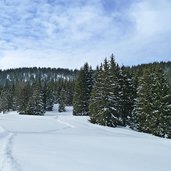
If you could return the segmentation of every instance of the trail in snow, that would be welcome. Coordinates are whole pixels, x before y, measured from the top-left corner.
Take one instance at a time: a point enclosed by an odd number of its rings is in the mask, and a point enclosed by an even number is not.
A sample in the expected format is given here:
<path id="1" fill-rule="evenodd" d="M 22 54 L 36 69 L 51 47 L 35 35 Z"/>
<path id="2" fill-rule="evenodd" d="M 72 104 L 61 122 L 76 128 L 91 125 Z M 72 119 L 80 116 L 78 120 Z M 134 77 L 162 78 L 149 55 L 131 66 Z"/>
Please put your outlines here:
<path id="1" fill-rule="evenodd" d="M 10 133 L 4 129 L 5 128 L 0 127 L 1 132 L 0 133 L 0 139 L 2 143 L 1 144 L 1 148 L 0 159 L 1 157 L 0 164 L 0 171 L 21 171 L 20 167 L 18 163 L 13 156 L 12 152 L 13 142 L 14 138 L 17 134 Z M 4 140 L 1 140 L 2 139 Z"/>
<path id="2" fill-rule="evenodd" d="M 122 171 L 170 171 L 171 169 L 170 163 L 171 153 L 171 141 L 146 134 L 136 132 L 126 128 L 111 128 L 92 124 L 88 122 L 88 117 L 72 116 L 72 108 L 67 108 L 67 112 L 63 113 L 58 113 L 57 108 L 56 104 L 53 112 L 47 112 L 45 116 L 25 116 L 16 114 L 15 112 L 4 115 L 0 115 L 0 171 L 54 171 L 58 170 L 63 171 L 115 171 L 113 170 Z"/>
<path id="3" fill-rule="evenodd" d="M 57 118 L 57 121 L 62 124 L 67 126 L 67 128 L 76 128 L 76 126 L 67 122 L 60 120 L 62 119 Z"/>
<path id="4" fill-rule="evenodd" d="M 64 121 L 60 120 L 58 116 L 55 116 L 54 119 L 56 123 L 57 121 L 56 126 L 59 122 L 62 125 L 62 127 L 58 127 L 58 125 L 56 129 L 47 129 L 43 131 L 28 131 L 30 130 L 20 131 L 18 130 L 16 131 L 10 128 L 10 129 L 5 128 L 5 126 L 0 126 L 0 171 L 22 171 L 22 170 L 16 159 L 14 157 L 12 153 L 13 143 L 15 137 L 21 134 L 26 135 L 41 134 L 45 135 L 44 134 L 50 135 L 48 134 L 54 134 L 63 130 L 74 128 L 75 128 L 75 126 Z M 52 112 L 50 112 L 52 113 L 51 115 L 53 116 L 57 114 Z M 52 117 L 50 118 L 49 116 L 50 120 Z M 48 120 L 48 117 L 47 118 Z"/>

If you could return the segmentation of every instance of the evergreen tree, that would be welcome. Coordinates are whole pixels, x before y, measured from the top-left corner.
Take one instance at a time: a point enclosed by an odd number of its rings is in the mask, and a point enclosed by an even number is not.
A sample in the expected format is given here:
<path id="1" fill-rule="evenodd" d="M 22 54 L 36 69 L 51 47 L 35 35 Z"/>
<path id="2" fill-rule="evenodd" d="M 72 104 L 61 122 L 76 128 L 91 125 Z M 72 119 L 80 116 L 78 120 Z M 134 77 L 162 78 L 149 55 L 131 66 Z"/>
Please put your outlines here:
<path id="1" fill-rule="evenodd" d="M 153 97 L 152 95 L 153 101 L 152 99 L 153 104 L 152 109 L 152 117 L 150 125 L 150 132 L 155 135 L 163 137 L 170 137 L 171 139 L 171 94 L 168 80 L 166 80 L 166 76 L 163 71 L 163 69 L 159 66 L 157 65 L 155 69 L 155 72 L 153 78 L 154 81 L 152 85 L 152 89 Z"/>
<path id="2" fill-rule="evenodd" d="M 44 87 L 43 92 L 44 100 L 43 98 L 44 103 L 44 107 L 46 111 L 52 111 L 54 103 L 54 99 L 53 88 L 51 84 L 49 83 L 50 84 L 45 84 Z"/>
<path id="3" fill-rule="evenodd" d="M 165 77 L 163 70 L 159 67 L 154 66 L 156 67 L 149 69 L 145 71 L 142 78 L 140 79 L 138 88 L 136 101 L 135 103 L 135 107 L 133 111 L 132 118 L 131 117 L 132 122 L 131 127 L 140 131 L 150 133 L 158 136 L 165 137 L 170 137 L 171 127 L 171 97 L 169 87 L 169 85 Z"/>
<path id="4" fill-rule="evenodd" d="M 36 82 L 35 84 L 34 82 L 33 89 L 33 93 L 28 102 L 27 109 L 26 108 L 27 114 L 34 115 L 43 115 L 45 112 L 43 100 L 43 93 L 41 89 L 41 85 L 40 82 Z"/>
<path id="5" fill-rule="evenodd" d="M 102 96 L 104 84 L 103 79 L 103 68 L 102 63 L 100 67 L 97 67 L 96 71 L 95 80 L 91 94 L 89 106 L 90 116 L 90 121 L 93 123 L 100 123 L 101 114 L 100 111 L 102 107 L 103 109 L 103 104 L 102 106 L 103 101 Z"/>
<path id="6" fill-rule="evenodd" d="M 103 65 L 102 64 L 98 71 L 93 88 L 90 100 L 90 106 L 89 104 L 90 112 L 90 121 L 96 123 L 103 125 L 110 126 L 114 127 L 121 124 L 121 121 L 119 117 L 119 114 L 116 107 L 117 107 L 117 98 L 116 94 L 117 94 L 116 90 L 117 86 L 117 65 L 114 60 L 113 56 L 112 56 L 109 64 L 106 58 Z"/>
<path id="7" fill-rule="evenodd" d="M 68 80 L 70 81 L 65 81 L 66 87 L 65 89 L 66 93 L 66 105 L 71 106 L 72 106 L 73 99 L 74 85 L 74 81 L 72 80 Z"/>
<path id="8" fill-rule="evenodd" d="M 118 91 L 117 100 L 117 108 L 118 112 L 120 115 L 122 122 L 123 126 L 126 126 L 128 123 L 128 117 L 130 117 L 134 106 L 134 100 L 136 96 L 136 91 L 133 79 L 128 69 L 123 66 L 124 67 L 121 67 L 118 77 L 118 88 L 117 93 Z"/>
<path id="9" fill-rule="evenodd" d="M 1 92 L 0 99 L 0 111 L 4 113 L 8 111 L 9 111 L 8 105 L 9 101 L 7 100 L 9 100 L 8 95 L 9 97 L 9 94 L 7 90 L 3 89 Z"/>
<path id="10" fill-rule="evenodd" d="M 130 119 L 131 127 L 140 131 L 146 132 L 150 131 L 148 129 L 148 117 L 150 120 L 150 115 L 152 112 L 152 96 L 150 86 L 153 80 L 152 79 L 151 71 L 150 73 L 149 70 L 145 70 L 143 75 L 141 79 L 139 79 L 137 91 L 137 97 L 135 100 L 135 104 L 134 108 L 132 112 L 132 116 Z"/>
<path id="11" fill-rule="evenodd" d="M 19 113 L 20 114 L 26 114 L 26 111 L 28 103 L 30 96 L 32 96 L 32 94 L 30 86 L 28 83 L 19 83 L 21 84 L 17 84 L 15 90 L 14 95 L 15 93 L 15 99 L 16 109 Z"/>
<path id="12" fill-rule="evenodd" d="M 58 110 L 60 112 L 65 112 L 66 111 L 65 106 L 65 97 L 66 93 L 64 89 L 62 89 L 60 93 L 59 101 L 59 105 Z"/>
<path id="13" fill-rule="evenodd" d="M 90 95 L 92 87 L 92 71 L 88 64 L 86 63 L 83 68 L 82 67 L 79 73 L 78 77 L 75 84 L 75 91 L 73 101 L 73 114 L 76 115 L 89 115 L 89 107 L 88 109 L 89 103 Z"/>
<path id="14" fill-rule="evenodd" d="M 15 109 L 14 102 L 14 91 L 13 86 L 6 85 L 6 86 L 2 88 L 0 95 L 0 111 L 4 111 L 2 112 L 4 113 L 8 111 L 13 110 Z"/>

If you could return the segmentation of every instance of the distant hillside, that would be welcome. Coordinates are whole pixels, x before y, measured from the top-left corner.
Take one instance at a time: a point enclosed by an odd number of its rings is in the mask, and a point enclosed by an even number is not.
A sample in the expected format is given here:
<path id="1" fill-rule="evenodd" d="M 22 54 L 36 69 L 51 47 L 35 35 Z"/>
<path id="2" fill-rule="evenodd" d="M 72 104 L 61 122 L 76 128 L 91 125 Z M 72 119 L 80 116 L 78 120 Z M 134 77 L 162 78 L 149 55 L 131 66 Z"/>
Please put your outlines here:
<path id="1" fill-rule="evenodd" d="M 61 79 L 70 80 L 74 80 L 78 71 L 79 70 L 73 70 L 58 68 L 40 68 L 35 67 L 31 68 L 20 68 L 16 69 L 0 70 L 0 86 L 12 85 L 16 85 L 19 82 L 27 82 L 32 83 L 36 81 L 37 80 L 39 80 L 43 82 L 55 82 L 60 80 Z"/>
<path id="2" fill-rule="evenodd" d="M 6 111 L 15 110 L 22 114 L 30 114 L 35 113 L 35 110 L 37 110 L 39 115 L 43 113 L 47 110 L 52 110 L 54 103 L 60 103 L 62 98 L 66 105 L 72 105 L 72 101 L 74 89 L 74 85 L 76 77 L 78 70 L 73 70 L 58 68 L 38 68 L 34 67 L 32 68 L 20 68 L 16 69 L 0 70 L 0 113 L 2 110 L 5 114 Z"/>

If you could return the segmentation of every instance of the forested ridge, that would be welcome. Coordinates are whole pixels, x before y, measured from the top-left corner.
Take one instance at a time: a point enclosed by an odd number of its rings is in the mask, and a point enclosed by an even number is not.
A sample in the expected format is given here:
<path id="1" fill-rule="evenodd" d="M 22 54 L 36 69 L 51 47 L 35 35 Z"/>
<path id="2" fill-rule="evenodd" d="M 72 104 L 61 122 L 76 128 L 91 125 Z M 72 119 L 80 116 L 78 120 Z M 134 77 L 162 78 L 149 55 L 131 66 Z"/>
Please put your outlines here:
<path id="1" fill-rule="evenodd" d="M 144 132 L 150 133 L 158 136 L 171 138 L 171 62 L 157 62 L 128 67 L 129 66 L 119 66 L 115 60 L 114 55 L 111 55 L 110 59 L 105 59 L 96 69 L 92 69 L 90 65 L 87 63 L 79 70 L 73 70 L 58 68 L 39 68 L 35 67 L 31 68 L 20 68 L 16 69 L 0 70 L 0 111 L 4 113 L 13 110 L 21 114 L 42 115 L 47 111 L 52 110 L 55 103 L 59 103 L 59 112 L 65 112 L 65 105 L 73 105 L 73 115 L 80 116 L 90 115 L 90 122 L 97 124 L 113 127 L 122 126 L 128 126 L 133 129 Z"/>
<path id="2" fill-rule="evenodd" d="M 74 88 L 74 83 L 78 70 L 73 70 L 58 68 L 40 68 L 35 67 L 31 68 L 25 68 L 11 69 L 0 71 L 0 110 L 4 113 L 11 110 L 17 110 L 21 114 L 42 115 L 48 110 L 52 110 L 54 103 L 58 103 L 64 100 L 66 105 L 72 105 L 72 101 Z"/>
<path id="3" fill-rule="evenodd" d="M 0 85 L 5 86 L 6 86 L 6 84 L 14 85 L 18 83 L 19 82 L 27 82 L 32 83 L 37 80 L 45 81 L 46 82 L 59 81 L 60 79 L 71 80 L 75 79 L 76 73 L 79 71 L 77 70 L 72 70 L 60 68 L 40 68 L 35 67 L 31 68 L 20 68 L 14 69 L 0 70 Z"/>

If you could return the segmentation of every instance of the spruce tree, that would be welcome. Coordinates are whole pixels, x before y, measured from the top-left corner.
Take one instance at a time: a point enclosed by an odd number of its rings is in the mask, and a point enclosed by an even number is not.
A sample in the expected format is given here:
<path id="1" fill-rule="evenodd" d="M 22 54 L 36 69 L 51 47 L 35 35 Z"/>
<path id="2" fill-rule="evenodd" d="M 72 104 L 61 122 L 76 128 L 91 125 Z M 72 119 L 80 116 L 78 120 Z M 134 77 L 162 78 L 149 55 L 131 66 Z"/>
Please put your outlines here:
<path id="1" fill-rule="evenodd" d="M 78 77 L 75 84 L 75 91 L 73 101 L 73 115 L 89 115 L 89 107 L 88 109 L 89 103 L 90 95 L 92 87 L 92 71 L 88 64 L 86 63 L 80 70 Z"/>
<path id="2" fill-rule="evenodd" d="M 41 88 L 41 84 L 39 80 L 38 82 L 34 83 L 33 88 L 33 93 L 28 102 L 27 109 L 26 108 L 27 114 L 34 115 L 44 115 L 45 112 L 43 100 L 43 93 Z"/>
<path id="3" fill-rule="evenodd" d="M 152 112 L 152 93 L 151 84 L 153 81 L 152 75 L 150 71 L 149 70 L 145 70 L 142 77 L 139 79 L 137 91 L 137 97 L 135 100 L 135 104 L 134 108 L 132 112 L 132 116 L 130 120 L 131 126 L 133 128 L 143 132 L 149 132 L 149 125 L 150 115 Z"/>
<path id="4" fill-rule="evenodd" d="M 66 98 L 65 100 L 66 96 L 65 98 L 66 93 L 64 89 L 62 89 L 60 93 L 59 101 L 59 105 L 58 110 L 60 112 L 64 112 L 67 110 L 65 109 L 66 103 L 65 105 Z"/>
<path id="5" fill-rule="evenodd" d="M 152 114 L 153 118 L 151 123 L 150 132 L 152 132 L 152 134 L 163 137 L 170 137 L 171 139 L 171 94 L 168 80 L 167 80 L 162 68 L 161 67 L 157 65 L 155 69 L 155 73 L 153 78 L 154 80 L 154 81 L 152 85 L 153 95 L 153 99 Z"/>
<path id="6" fill-rule="evenodd" d="M 89 104 L 90 112 L 90 121 L 96 123 L 107 126 L 111 126 L 114 127 L 121 124 L 121 121 L 119 117 L 119 114 L 116 107 L 117 107 L 117 90 L 117 65 L 114 60 L 113 56 L 112 55 L 110 62 L 105 59 L 104 63 L 100 68 L 97 73 L 90 100 L 90 106 Z"/>
<path id="7" fill-rule="evenodd" d="M 52 111 L 54 103 L 54 96 L 53 87 L 51 83 L 46 84 L 44 86 L 43 93 L 43 97 L 44 107 L 46 111 Z"/>
<path id="8" fill-rule="evenodd" d="M 117 93 L 118 91 L 117 100 L 117 108 L 118 112 L 120 115 L 122 122 L 123 126 L 125 126 L 129 124 L 128 121 L 128 117 L 130 117 L 133 109 L 134 101 L 136 95 L 135 91 L 136 92 L 133 79 L 128 69 L 123 66 L 120 70 L 119 72 L 118 79 L 118 88 Z"/>
<path id="9" fill-rule="evenodd" d="M 26 111 L 29 99 L 32 95 L 32 92 L 29 84 L 27 83 L 20 83 L 16 85 L 14 95 L 15 93 L 15 97 L 16 109 L 18 113 L 19 111 L 19 114 L 26 114 Z"/>
<path id="10" fill-rule="evenodd" d="M 102 63 L 100 67 L 97 66 L 96 72 L 95 75 L 94 83 L 91 94 L 89 105 L 90 117 L 90 121 L 93 123 L 99 123 L 100 115 L 100 110 L 101 106 L 100 105 L 102 98 L 101 99 L 102 91 L 103 83 L 102 79 L 103 81 L 103 75 L 102 77 L 103 72 Z"/>
<path id="11" fill-rule="evenodd" d="M 68 80 L 70 81 L 66 80 L 65 82 L 66 88 L 65 87 L 66 95 L 66 105 L 71 106 L 72 106 L 73 99 L 74 85 L 74 80 Z"/>
<path id="12" fill-rule="evenodd" d="M 144 73 L 142 77 L 139 81 L 139 84 L 137 93 L 137 97 L 135 102 L 135 106 L 133 111 L 131 119 L 132 121 L 131 127 L 140 131 L 150 133 L 158 136 L 165 137 L 170 137 L 171 127 L 171 97 L 170 92 L 169 85 L 165 77 L 165 75 L 163 71 L 160 67 L 156 66 L 153 68 L 147 69 Z"/>
<path id="13" fill-rule="evenodd" d="M 7 90 L 3 89 L 1 92 L 0 97 L 0 111 L 4 113 L 8 111 L 9 111 L 8 105 L 9 106 L 8 104 L 9 102 L 9 97 L 8 99 L 9 94 Z"/>

